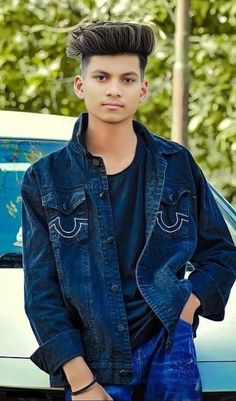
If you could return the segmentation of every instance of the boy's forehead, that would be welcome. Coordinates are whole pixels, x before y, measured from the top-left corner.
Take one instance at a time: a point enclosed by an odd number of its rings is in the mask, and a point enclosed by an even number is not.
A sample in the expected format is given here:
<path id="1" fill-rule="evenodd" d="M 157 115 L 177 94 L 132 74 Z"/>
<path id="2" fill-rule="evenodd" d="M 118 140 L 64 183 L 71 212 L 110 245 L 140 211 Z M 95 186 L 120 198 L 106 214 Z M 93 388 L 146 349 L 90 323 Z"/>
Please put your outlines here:
<path id="1" fill-rule="evenodd" d="M 140 64 L 138 56 L 135 54 L 123 54 L 119 55 L 95 55 L 91 56 L 89 61 L 88 68 L 89 72 L 95 72 L 98 70 L 103 71 L 109 73 L 116 73 L 125 74 L 133 71 L 139 74 L 140 70 Z"/>

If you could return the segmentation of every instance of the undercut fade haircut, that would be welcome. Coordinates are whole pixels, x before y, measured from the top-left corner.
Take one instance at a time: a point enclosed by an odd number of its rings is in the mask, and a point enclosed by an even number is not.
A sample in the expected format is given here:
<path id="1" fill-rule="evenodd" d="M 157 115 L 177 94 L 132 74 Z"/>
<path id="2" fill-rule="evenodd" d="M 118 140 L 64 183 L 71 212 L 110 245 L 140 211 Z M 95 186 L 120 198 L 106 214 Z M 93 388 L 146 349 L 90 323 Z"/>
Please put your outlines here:
<path id="1" fill-rule="evenodd" d="M 100 22 L 92 23 L 86 26 L 78 26 L 69 34 L 67 50 L 67 56 L 71 58 L 81 58 L 81 73 L 84 74 L 91 56 L 96 55 L 108 55 L 131 54 L 138 55 L 140 63 L 141 77 L 143 78 L 148 56 L 152 53 L 155 47 L 155 38 L 153 30 L 149 26 L 140 24 L 132 23 L 108 22 L 104 22 Z"/>

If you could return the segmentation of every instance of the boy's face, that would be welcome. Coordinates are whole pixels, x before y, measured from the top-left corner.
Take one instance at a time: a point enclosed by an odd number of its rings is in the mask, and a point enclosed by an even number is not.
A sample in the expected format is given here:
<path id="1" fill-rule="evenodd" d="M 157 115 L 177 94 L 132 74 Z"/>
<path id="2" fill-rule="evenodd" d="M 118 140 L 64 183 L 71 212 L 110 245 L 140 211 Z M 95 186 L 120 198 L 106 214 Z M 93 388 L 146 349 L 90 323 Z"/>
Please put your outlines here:
<path id="1" fill-rule="evenodd" d="M 84 99 L 86 108 L 89 113 L 100 120 L 110 123 L 118 123 L 132 118 L 138 107 L 140 102 L 144 100 L 147 95 L 147 81 L 141 79 L 140 65 L 138 55 L 123 54 L 121 55 L 99 55 L 91 56 L 90 60 L 83 75 L 75 77 L 74 86 L 75 93 L 79 98 Z"/>

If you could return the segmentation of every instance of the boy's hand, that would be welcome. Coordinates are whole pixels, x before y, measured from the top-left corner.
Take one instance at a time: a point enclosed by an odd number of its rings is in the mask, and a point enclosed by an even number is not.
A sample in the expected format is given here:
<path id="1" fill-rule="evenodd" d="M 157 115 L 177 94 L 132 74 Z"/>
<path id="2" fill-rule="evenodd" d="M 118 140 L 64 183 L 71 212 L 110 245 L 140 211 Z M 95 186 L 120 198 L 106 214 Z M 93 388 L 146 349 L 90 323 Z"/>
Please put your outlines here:
<path id="1" fill-rule="evenodd" d="M 107 400 L 112 401 L 114 400 L 111 397 L 99 383 L 95 383 L 95 384 L 85 392 L 78 395 L 72 396 L 72 401 L 109 401 Z"/>
<path id="2" fill-rule="evenodd" d="M 194 315 L 196 311 L 201 304 L 200 300 L 199 300 L 195 294 L 191 293 L 191 294 L 182 311 L 179 318 L 191 324 L 193 323 Z"/>

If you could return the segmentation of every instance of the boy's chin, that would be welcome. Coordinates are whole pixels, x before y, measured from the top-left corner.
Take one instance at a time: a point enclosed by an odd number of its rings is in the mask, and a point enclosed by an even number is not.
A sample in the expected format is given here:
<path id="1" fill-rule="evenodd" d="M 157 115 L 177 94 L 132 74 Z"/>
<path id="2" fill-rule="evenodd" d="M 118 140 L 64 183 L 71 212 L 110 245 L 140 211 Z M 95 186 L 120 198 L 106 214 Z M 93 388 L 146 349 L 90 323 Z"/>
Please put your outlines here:
<path id="1" fill-rule="evenodd" d="M 120 123 L 128 119 L 132 119 L 133 117 L 133 115 L 128 115 L 130 114 L 124 115 L 120 115 L 113 113 L 97 113 L 89 112 L 88 110 L 88 113 L 92 115 L 96 118 L 105 123 L 111 123 L 115 124 L 116 123 Z"/>

